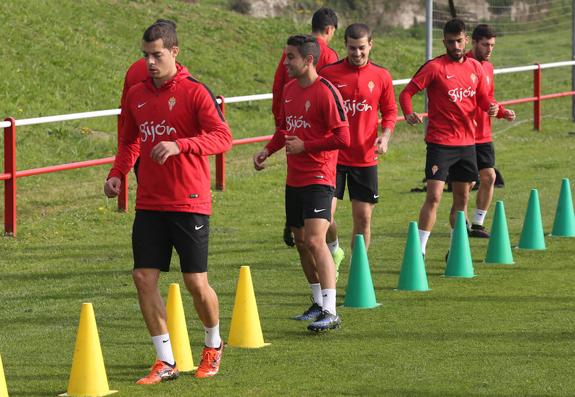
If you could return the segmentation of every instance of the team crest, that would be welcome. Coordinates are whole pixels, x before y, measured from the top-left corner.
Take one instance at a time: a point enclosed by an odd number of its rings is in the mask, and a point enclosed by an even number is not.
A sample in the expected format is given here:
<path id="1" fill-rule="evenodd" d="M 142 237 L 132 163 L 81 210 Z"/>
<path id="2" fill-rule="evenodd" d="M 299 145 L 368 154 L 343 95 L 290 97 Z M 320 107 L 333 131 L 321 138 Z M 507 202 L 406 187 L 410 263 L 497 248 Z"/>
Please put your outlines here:
<path id="1" fill-rule="evenodd" d="M 175 97 L 170 97 L 168 101 L 169 106 L 169 110 L 172 111 L 176 103 L 176 101 Z"/>
<path id="2" fill-rule="evenodd" d="M 437 174 L 436 173 L 439 169 L 440 168 L 436 165 L 433 165 L 431 169 L 433 175 Z"/>
<path id="3" fill-rule="evenodd" d="M 308 99 L 305 103 L 305 108 L 306 112 L 308 111 L 311 106 L 311 104 L 309 100 Z"/>
<path id="4" fill-rule="evenodd" d="M 473 72 L 470 76 L 471 79 L 473 83 L 475 83 L 477 79 L 477 77 Z"/>
<path id="5" fill-rule="evenodd" d="M 370 93 L 373 93 L 373 90 L 375 86 L 375 83 L 373 81 L 369 81 L 368 86 L 368 87 L 370 91 Z"/>

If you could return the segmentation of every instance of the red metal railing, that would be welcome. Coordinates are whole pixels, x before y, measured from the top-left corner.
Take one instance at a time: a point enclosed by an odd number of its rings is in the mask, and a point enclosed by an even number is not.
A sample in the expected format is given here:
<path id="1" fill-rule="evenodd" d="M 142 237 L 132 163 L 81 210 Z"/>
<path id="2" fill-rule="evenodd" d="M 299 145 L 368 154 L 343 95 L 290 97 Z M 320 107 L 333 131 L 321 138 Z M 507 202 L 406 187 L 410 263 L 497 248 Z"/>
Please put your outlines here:
<path id="1" fill-rule="evenodd" d="M 0 181 L 4 180 L 4 216 L 5 236 L 16 236 L 17 226 L 16 208 L 17 204 L 16 190 L 17 186 L 16 182 L 18 178 L 55 172 L 114 163 L 114 157 L 104 158 L 18 171 L 16 167 L 16 126 L 18 122 L 14 118 L 8 117 L 3 124 L 4 130 L 4 173 L 0 174 Z M 533 70 L 533 97 L 510 100 L 499 102 L 504 105 L 534 102 L 534 130 L 541 130 L 541 102 L 545 100 L 568 96 L 575 96 L 575 91 L 571 91 L 542 95 L 541 88 L 542 67 L 574 66 L 575 62 L 569 61 L 550 64 L 496 70 L 496 73 L 510 73 L 520 71 Z M 57 120 L 51 120 L 55 117 L 44 118 L 40 121 L 34 122 L 30 120 L 24 125 L 92 117 L 115 115 L 119 114 L 119 109 L 109 111 L 91 112 L 78 117 L 72 117 L 76 115 L 65 115 Z M 225 154 L 216 155 L 215 163 L 216 167 L 216 177 L 215 186 L 217 190 L 225 190 Z M 123 190 L 118 199 L 118 208 L 122 211 L 127 211 L 128 195 L 128 179 L 126 175 L 122 181 Z M 272 135 L 261 136 L 233 140 L 233 146 L 267 141 L 271 139 Z M 228 99 L 228 103 L 266 99 L 272 98 L 267 94 L 232 98 Z M 225 112 L 225 100 L 223 96 L 218 96 L 219 101 L 222 112 Z M 396 80 L 394 85 L 405 84 L 410 80 Z M 405 117 L 398 117 L 396 121 L 403 121 Z"/>

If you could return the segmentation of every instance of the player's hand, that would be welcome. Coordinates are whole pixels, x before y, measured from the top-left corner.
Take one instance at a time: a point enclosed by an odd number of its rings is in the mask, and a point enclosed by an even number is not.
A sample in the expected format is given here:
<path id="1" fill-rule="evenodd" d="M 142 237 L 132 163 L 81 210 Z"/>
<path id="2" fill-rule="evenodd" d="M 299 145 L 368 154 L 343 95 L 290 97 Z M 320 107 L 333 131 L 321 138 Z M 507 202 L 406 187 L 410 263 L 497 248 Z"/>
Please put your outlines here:
<path id="1" fill-rule="evenodd" d="M 514 121 L 516 117 L 515 111 L 508 109 L 505 110 L 504 118 L 508 121 Z"/>
<path id="2" fill-rule="evenodd" d="M 253 162 L 255 170 L 258 171 L 263 170 L 265 167 L 264 163 L 265 161 L 269 156 L 269 152 L 265 147 L 263 150 L 259 152 L 254 154 L 253 158 Z"/>
<path id="3" fill-rule="evenodd" d="M 414 125 L 423 123 L 423 118 L 415 112 L 405 116 L 405 118 L 406 122 L 410 125 Z"/>
<path id="4" fill-rule="evenodd" d="M 387 134 L 383 134 L 385 135 L 379 136 L 377 137 L 375 141 L 374 145 L 376 148 L 375 152 L 378 154 L 385 154 L 388 150 L 389 135 Z"/>
<path id="5" fill-rule="evenodd" d="M 297 154 L 301 153 L 305 151 L 305 146 L 303 141 L 298 137 L 294 135 L 289 135 L 285 136 L 286 143 L 285 141 L 286 152 L 288 154 Z"/>
<path id="6" fill-rule="evenodd" d="M 117 177 L 111 177 L 105 182 L 104 187 L 104 192 L 107 197 L 112 198 L 118 196 L 120 192 L 121 186 L 121 180 Z"/>
<path id="7" fill-rule="evenodd" d="M 150 154 L 151 158 L 159 164 L 163 165 L 170 156 L 178 155 L 180 153 L 180 149 L 176 142 L 172 141 L 161 141 L 151 150 Z"/>
<path id="8" fill-rule="evenodd" d="M 499 109 L 499 105 L 495 103 L 491 103 L 488 111 L 488 115 L 491 117 L 495 117 L 497 114 Z"/>

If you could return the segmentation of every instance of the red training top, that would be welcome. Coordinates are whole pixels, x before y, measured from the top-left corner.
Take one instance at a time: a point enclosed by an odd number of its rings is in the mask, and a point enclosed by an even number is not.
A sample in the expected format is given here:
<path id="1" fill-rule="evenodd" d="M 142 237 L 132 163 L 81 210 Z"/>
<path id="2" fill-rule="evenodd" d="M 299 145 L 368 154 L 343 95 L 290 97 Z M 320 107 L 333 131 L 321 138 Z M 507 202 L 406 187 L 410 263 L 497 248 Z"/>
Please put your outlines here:
<path id="1" fill-rule="evenodd" d="M 131 154 L 139 150 L 141 154 L 136 202 L 136 209 L 143 210 L 189 212 L 211 215 L 210 163 L 207 156 L 224 152 L 231 148 L 232 136 L 214 96 L 207 87 L 191 77 L 185 68 L 177 64 L 177 73 L 174 78 L 159 88 L 155 87 L 151 78 L 135 85 L 128 91 L 125 110 L 125 131 L 120 137 L 119 149 L 108 177 L 119 177 L 129 172 L 135 159 Z M 160 141 L 175 141 L 180 149 L 180 154 L 169 157 L 164 164 L 160 165 L 151 159 L 150 152 Z"/>
<path id="2" fill-rule="evenodd" d="M 429 101 L 429 108 L 428 112 L 429 122 L 425 138 L 425 142 L 451 146 L 469 146 L 475 144 L 475 111 L 478 106 L 485 111 L 489 110 L 490 105 L 486 81 L 483 70 L 479 62 L 464 55 L 462 63 L 452 60 L 446 53 L 425 63 L 415 75 L 400 95 L 400 104 L 405 115 L 413 114 L 411 98 L 414 94 L 426 88 Z"/>
<path id="3" fill-rule="evenodd" d="M 266 147 L 270 155 L 285 146 L 285 135 L 295 135 L 304 141 L 305 151 L 300 154 L 287 154 L 287 179 L 286 184 L 293 187 L 301 187 L 316 184 L 335 186 L 335 178 L 338 149 L 347 147 L 350 141 L 348 123 L 340 94 L 328 80 L 319 77 L 309 86 L 302 89 L 297 80 L 290 81 L 284 89 L 283 96 L 282 116 L 283 121 Z"/>
<path id="4" fill-rule="evenodd" d="M 280 126 L 282 121 L 281 113 L 282 95 L 284 87 L 291 79 L 288 74 L 287 69 L 284 64 L 284 62 L 286 55 L 284 49 L 279 63 L 276 69 L 272 91 L 273 95 L 272 102 L 272 111 L 275 120 L 276 128 Z M 320 55 L 315 69 L 318 70 L 325 65 L 338 61 L 338 55 L 336 51 L 329 47 L 325 41 L 319 37 L 316 38 L 320 46 Z"/>
<path id="5" fill-rule="evenodd" d="M 487 112 L 480 109 L 476 109 L 475 118 L 476 123 L 475 142 L 478 143 L 485 143 L 492 142 L 492 133 L 491 120 Z M 494 97 L 494 72 L 493 65 L 488 61 L 478 61 L 483 68 L 488 89 L 490 103 L 497 103 Z M 498 112 L 496 116 L 498 118 L 504 118 L 505 112 L 505 108 L 501 105 L 498 104 L 499 106 Z M 465 55 L 475 59 L 471 50 Z"/>
<path id="6" fill-rule="evenodd" d="M 378 157 L 374 146 L 378 133 L 378 109 L 382 115 L 382 128 L 390 128 L 393 133 L 397 115 L 397 109 L 391 76 L 387 69 L 369 62 L 365 66 L 358 67 L 350 64 L 347 58 L 322 68 L 320 73 L 337 87 L 342 96 L 350 125 L 350 147 L 339 150 L 338 159 L 338 164 L 357 167 L 364 167 L 376 165 Z"/>

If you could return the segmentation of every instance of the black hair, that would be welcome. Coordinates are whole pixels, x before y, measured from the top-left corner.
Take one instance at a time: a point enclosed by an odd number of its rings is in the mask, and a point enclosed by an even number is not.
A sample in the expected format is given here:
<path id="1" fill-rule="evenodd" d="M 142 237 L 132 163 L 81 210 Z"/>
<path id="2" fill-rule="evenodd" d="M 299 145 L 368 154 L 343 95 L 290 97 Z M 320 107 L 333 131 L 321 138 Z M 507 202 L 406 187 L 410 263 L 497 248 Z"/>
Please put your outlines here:
<path id="1" fill-rule="evenodd" d="M 366 36 L 370 42 L 372 38 L 372 34 L 370 28 L 366 24 L 360 23 L 355 23 L 348 26 L 345 31 L 344 35 L 344 39 L 347 44 L 347 39 L 356 39 L 354 40 L 360 39 Z"/>
<path id="2" fill-rule="evenodd" d="M 297 47 L 298 51 L 301 56 L 305 58 L 309 55 L 313 55 L 313 64 L 316 66 L 320 55 L 320 47 L 318 42 L 316 38 L 310 35 L 295 35 L 289 37 L 287 41 L 287 45 Z"/>
<path id="3" fill-rule="evenodd" d="M 448 20 L 444 26 L 443 31 L 444 36 L 447 34 L 452 34 L 456 35 L 466 31 L 465 23 L 460 19 L 456 18 L 452 18 L 454 19 Z"/>
<path id="4" fill-rule="evenodd" d="M 329 26 L 334 26 L 336 30 L 338 26 L 338 19 L 336 13 L 332 9 L 323 7 L 319 9 L 313 14 L 312 21 L 312 32 L 316 33 L 319 32 L 323 32 L 325 28 Z"/>
<path id="5" fill-rule="evenodd" d="M 496 37 L 496 34 L 495 29 L 490 26 L 486 24 L 480 24 L 475 27 L 475 28 L 472 34 L 472 39 L 476 41 L 477 41 L 484 38 L 489 39 Z"/>
<path id="6" fill-rule="evenodd" d="M 176 46 L 178 46 L 178 42 L 176 30 L 176 26 L 175 22 L 169 20 L 165 20 L 159 19 L 153 24 L 147 28 L 143 35 L 143 40 L 147 42 L 152 42 L 157 40 L 162 39 L 164 47 L 170 49 Z"/>

